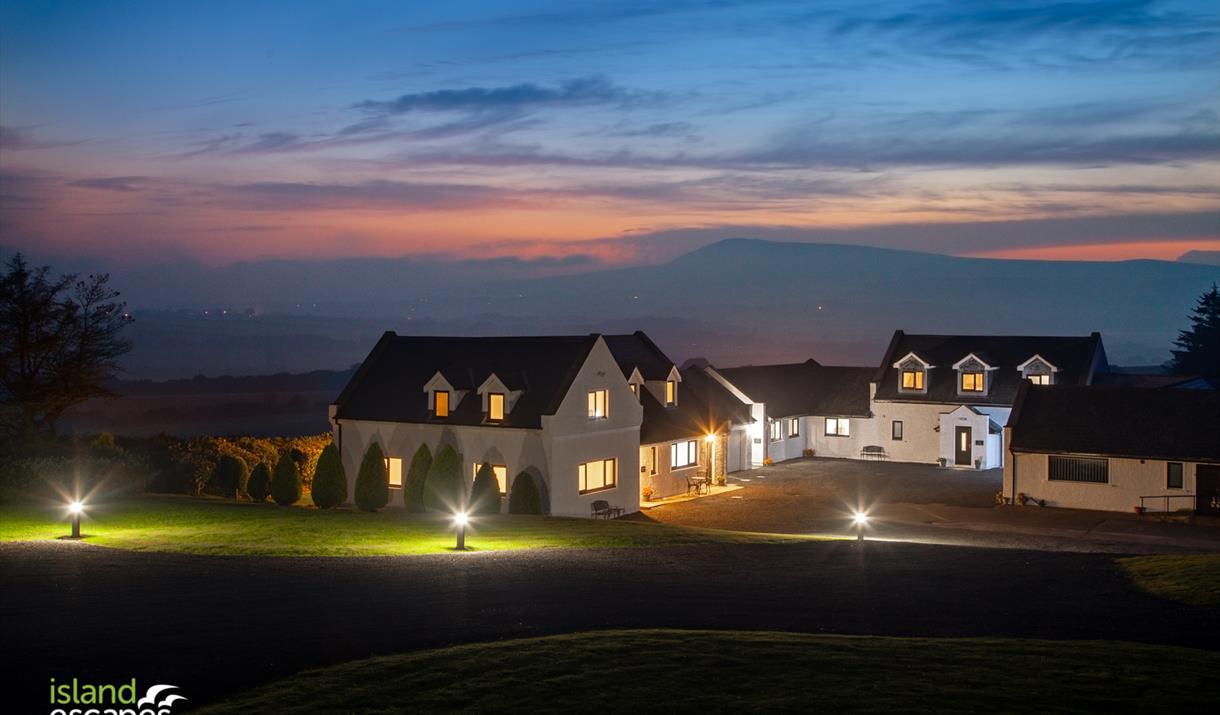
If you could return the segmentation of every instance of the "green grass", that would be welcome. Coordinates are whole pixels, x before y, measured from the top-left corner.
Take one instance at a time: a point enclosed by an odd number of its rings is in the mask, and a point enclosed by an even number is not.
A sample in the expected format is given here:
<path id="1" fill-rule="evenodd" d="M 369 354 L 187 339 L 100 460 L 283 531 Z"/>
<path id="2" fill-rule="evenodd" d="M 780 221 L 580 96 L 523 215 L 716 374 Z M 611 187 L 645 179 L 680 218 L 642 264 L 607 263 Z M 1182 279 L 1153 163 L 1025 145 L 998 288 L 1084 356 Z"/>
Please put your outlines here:
<path id="1" fill-rule="evenodd" d="M 1136 586 L 1157 596 L 1185 603 L 1220 608 L 1220 554 L 1199 554 L 1195 555 L 1164 555 L 1132 557 L 1119 559 L 1118 563 Z"/>
<path id="2" fill-rule="evenodd" d="M 1220 695 L 1215 673 L 1220 667 L 1220 653 L 1118 642 L 854 637 L 763 632 L 640 630 L 606 631 L 470 645 L 364 660 L 302 673 L 195 712 L 212 715 L 231 713 L 304 713 L 557 712 L 597 712 L 632 709 L 644 712 L 699 712 L 782 711 L 820 713 L 868 712 L 1013 713 L 1165 711 L 1196 712 Z"/>
<path id="3" fill-rule="evenodd" d="M 339 556 L 406 555 L 443 553 L 454 547 L 454 536 L 449 519 L 439 515 L 408 514 L 400 508 L 371 513 L 347 510 L 323 510 L 214 499 L 178 497 L 147 497 L 89 508 L 81 529 L 88 543 L 127 550 L 226 555 Z M 721 543 L 774 543 L 802 541 L 810 537 L 751 534 L 646 523 L 511 515 L 474 517 L 467 539 L 468 548 L 475 551 L 551 547 L 645 547 Z M 0 541 L 53 539 L 70 533 L 63 505 L 46 506 L 0 504 Z"/>

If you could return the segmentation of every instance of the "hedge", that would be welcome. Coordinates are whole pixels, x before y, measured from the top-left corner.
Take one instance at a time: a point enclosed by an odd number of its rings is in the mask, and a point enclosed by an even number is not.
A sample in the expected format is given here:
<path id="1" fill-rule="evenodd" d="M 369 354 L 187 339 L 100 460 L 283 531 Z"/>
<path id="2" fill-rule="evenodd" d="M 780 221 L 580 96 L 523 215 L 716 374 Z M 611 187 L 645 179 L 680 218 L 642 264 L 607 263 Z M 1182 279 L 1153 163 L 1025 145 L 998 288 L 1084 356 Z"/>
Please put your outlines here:
<path id="1" fill-rule="evenodd" d="M 211 494 L 228 498 L 238 498 L 245 492 L 250 474 L 249 468 L 242 458 L 224 453 L 219 459 L 207 483 L 206 491 Z"/>
<path id="2" fill-rule="evenodd" d="M 377 442 L 371 442 L 364 455 L 360 466 L 355 486 L 355 502 L 358 508 L 365 511 L 375 512 L 387 505 L 389 501 L 389 489 L 387 468 L 384 453 Z"/>
<path id="3" fill-rule="evenodd" d="M 500 496 L 499 485 L 494 472 L 493 466 L 489 463 L 483 463 L 477 472 L 472 486 L 470 511 L 477 514 L 495 514 L 500 512 Z"/>

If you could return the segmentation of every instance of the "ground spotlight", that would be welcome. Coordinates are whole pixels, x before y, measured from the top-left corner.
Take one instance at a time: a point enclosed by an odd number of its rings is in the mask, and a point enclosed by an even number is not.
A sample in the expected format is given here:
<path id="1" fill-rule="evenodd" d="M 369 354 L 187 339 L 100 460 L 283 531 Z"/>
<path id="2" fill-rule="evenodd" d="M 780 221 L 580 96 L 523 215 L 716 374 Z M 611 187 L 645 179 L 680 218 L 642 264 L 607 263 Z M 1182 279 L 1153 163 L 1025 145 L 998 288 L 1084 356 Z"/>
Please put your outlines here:
<path id="1" fill-rule="evenodd" d="M 74 500 L 68 506 L 68 510 L 71 516 L 71 521 L 72 527 L 71 538 L 77 539 L 81 538 L 80 527 L 81 514 L 85 506 L 78 500 Z"/>

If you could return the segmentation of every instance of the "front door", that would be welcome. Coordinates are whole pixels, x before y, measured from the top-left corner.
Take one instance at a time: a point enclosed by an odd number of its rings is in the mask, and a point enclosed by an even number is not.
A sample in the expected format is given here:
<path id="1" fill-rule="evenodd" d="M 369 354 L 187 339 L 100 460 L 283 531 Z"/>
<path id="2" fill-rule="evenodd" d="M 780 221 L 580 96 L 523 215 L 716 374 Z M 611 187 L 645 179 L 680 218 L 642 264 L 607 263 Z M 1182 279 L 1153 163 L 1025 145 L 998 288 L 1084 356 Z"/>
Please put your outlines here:
<path id="1" fill-rule="evenodd" d="M 955 428 L 955 464 L 969 466 L 971 463 L 971 455 L 972 431 L 970 427 L 959 426 Z"/>
<path id="2" fill-rule="evenodd" d="M 1216 516 L 1220 516 L 1220 465 L 1212 465 L 1198 464 L 1196 468 L 1196 513 Z"/>

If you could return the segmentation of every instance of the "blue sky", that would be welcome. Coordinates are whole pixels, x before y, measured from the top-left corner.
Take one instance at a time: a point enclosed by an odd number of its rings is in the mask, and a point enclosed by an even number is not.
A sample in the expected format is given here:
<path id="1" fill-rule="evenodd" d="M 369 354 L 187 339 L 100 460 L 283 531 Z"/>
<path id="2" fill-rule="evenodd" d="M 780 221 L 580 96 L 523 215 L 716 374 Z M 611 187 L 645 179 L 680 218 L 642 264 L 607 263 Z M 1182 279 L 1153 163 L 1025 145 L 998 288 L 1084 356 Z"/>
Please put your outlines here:
<path id="1" fill-rule="evenodd" d="M 551 257 L 580 252 L 611 263 L 676 252 L 724 235 L 759 235 L 801 240 L 838 240 L 953 253 L 1071 258 L 1169 257 L 1220 242 L 1220 10 L 1213 2 L 911 3 L 806 2 L 536 3 L 7 2 L 0 6 L 0 243 L 19 249 L 141 263 L 187 259 L 218 263 L 264 257 L 434 254 Z"/>

